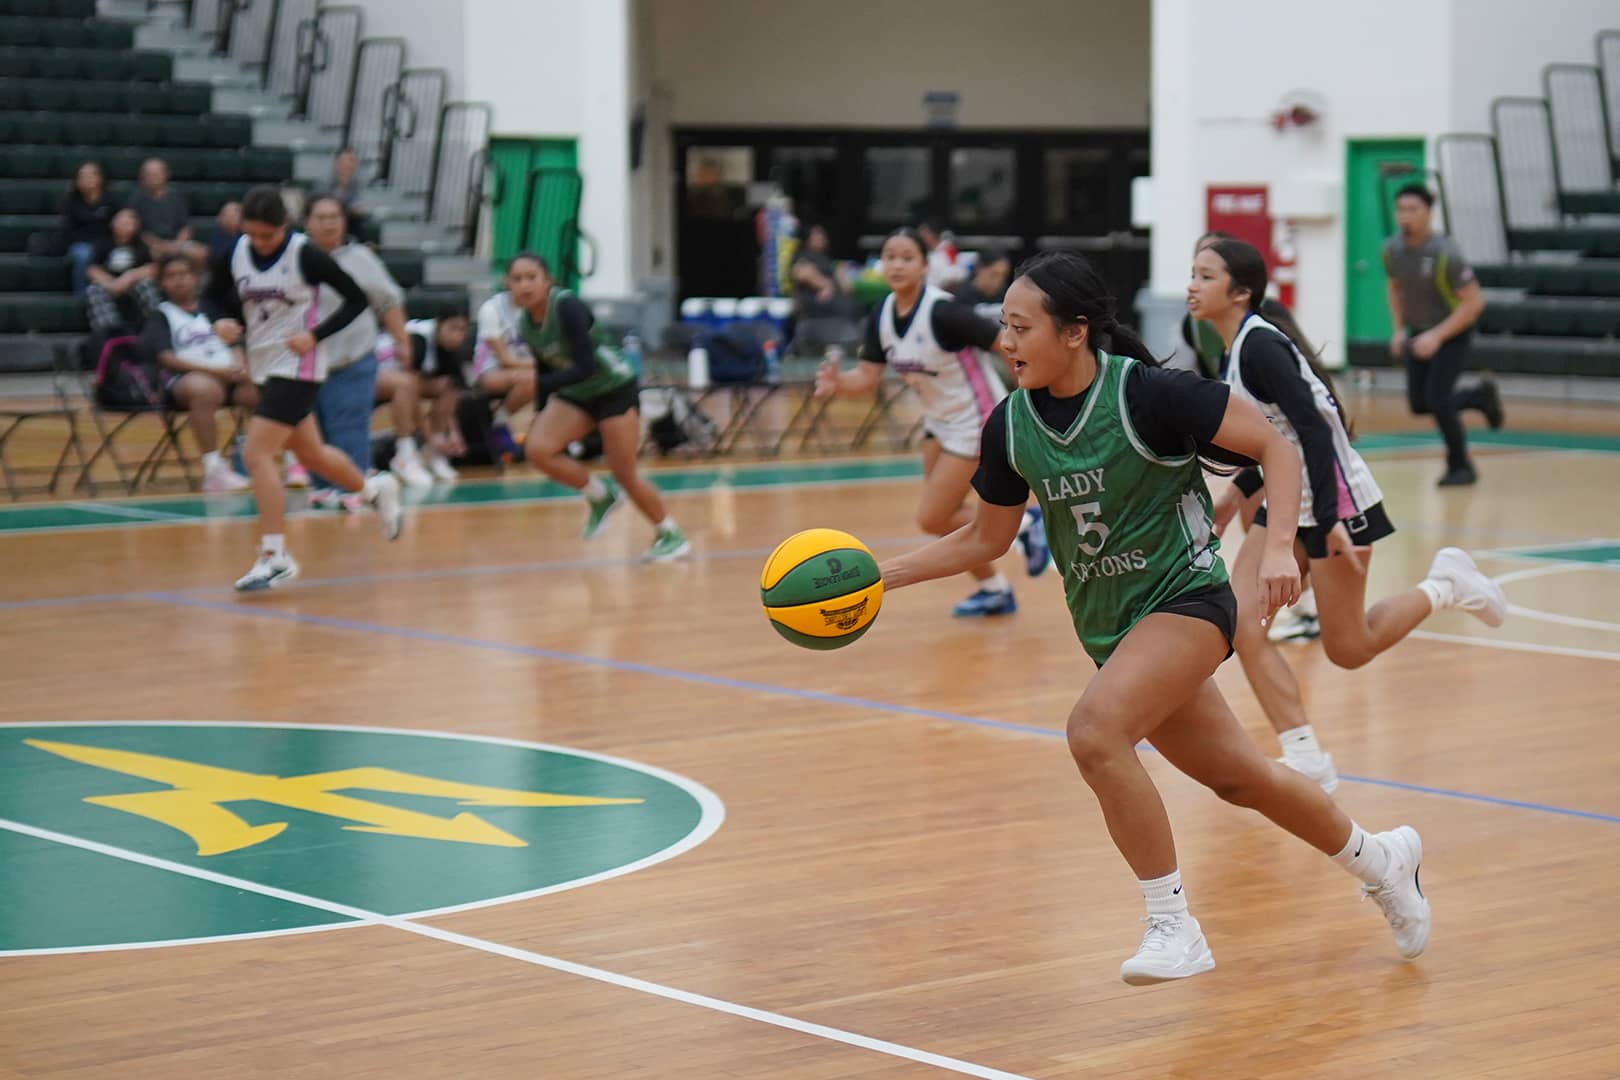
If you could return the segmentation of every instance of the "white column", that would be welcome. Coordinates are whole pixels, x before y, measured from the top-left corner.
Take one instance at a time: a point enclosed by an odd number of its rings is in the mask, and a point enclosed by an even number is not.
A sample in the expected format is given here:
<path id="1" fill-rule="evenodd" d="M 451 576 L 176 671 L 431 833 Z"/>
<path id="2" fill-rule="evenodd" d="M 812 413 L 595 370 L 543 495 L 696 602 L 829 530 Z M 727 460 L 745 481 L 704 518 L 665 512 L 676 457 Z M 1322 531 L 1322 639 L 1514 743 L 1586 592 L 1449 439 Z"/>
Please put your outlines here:
<path id="1" fill-rule="evenodd" d="M 1144 341 L 1157 357 L 1170 356 L 1180 339 L 1176 331 L 1185 305 L 1185 287 L 1191 241 L 1202 229 L 1203 216 L 1200 174 L 1196 164 L 1195 86 L 1195 17 L 1201 6 L 1193 0 L 1153 0 L 1151 26 L 1151 145 L 1152 167 L 1148 220 L 1151 230 L 1148 296 L 1120 298 L 1122 307 L 1136 303 Z"/>
<path id="2" fill-rule="evenodd" d="M 578 121 L 580 169 L 586 180 L 580 224 L 596 245 L 595 275 L 583 282 L 582 290 L 587 296 L 626 297 L 632 292 L 634 259 L 631 233 L 633 216 L 629 161 L 631 54 L 630 0 L 591 0 L 581 5 L 579 38 L 580 106 Z"/>

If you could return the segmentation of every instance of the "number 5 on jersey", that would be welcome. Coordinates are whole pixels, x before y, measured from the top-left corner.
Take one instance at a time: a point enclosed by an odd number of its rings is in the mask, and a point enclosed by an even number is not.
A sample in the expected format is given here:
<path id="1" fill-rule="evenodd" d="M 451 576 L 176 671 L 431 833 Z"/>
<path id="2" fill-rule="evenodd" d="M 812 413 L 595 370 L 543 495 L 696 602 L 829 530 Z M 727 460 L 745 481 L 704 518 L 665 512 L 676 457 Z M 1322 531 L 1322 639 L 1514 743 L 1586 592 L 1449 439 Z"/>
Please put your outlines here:
<path id="1" fill-rule="evenodd" d="M 1099 556 L 1110 534 L 1109 526 L 1100 520 L 1101 506 L 1098 501 L 1078 504 L 1070 504 L 1069 508 L 1074 517 L 1080 538 L 1079 549 L 1092 557 Z M 1096 538 L 1095 544 L 1085 539 L 1089 534 L 1095 534 Z"/>

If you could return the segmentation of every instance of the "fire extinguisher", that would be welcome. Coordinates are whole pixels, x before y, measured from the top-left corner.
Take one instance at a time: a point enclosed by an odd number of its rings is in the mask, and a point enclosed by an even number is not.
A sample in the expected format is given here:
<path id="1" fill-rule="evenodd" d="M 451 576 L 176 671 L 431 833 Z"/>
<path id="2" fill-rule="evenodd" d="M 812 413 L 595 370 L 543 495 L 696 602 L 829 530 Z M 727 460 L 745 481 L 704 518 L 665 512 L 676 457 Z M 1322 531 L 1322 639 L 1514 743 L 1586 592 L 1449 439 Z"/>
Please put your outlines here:
<path id="1" fill-rule="evenodd" d="M 1293 312 L 1295 304 L 1296 262 L 1297 252 L 1295 230 L 1292 221 L 1285 219 L 1273 219 L 1271 246 L 1272 281 L 1276 284 L 1277 299 L 1286 308 Z"/>

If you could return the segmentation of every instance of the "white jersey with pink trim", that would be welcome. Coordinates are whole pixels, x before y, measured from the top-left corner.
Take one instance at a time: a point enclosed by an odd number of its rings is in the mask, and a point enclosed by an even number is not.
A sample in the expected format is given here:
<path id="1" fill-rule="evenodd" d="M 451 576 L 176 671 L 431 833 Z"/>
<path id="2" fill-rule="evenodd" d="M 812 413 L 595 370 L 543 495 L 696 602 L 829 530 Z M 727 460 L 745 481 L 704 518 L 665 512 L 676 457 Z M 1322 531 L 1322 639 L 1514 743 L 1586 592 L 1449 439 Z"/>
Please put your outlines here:
<path id="1" fill-rule="evenodd" d="M 935 337 L 932 318 L 934 305 L 953 300 L 945 291 L 927 285 L 903 335 L 895 325 L 893 294 L 885 299 L 878 317 L 878 335 L 887 366 L 909 384 L 919 396 L 926 431 L 940 442 L 943 449 L 956 456 L 978 459 L 980 431 L 993 409 L 1008 393 L 997 372 L 994 356 L 972 347 L 954 353 L 941 346 Z"/>
<path id="2" fill-rule="evenodd" d="M 286 340 L 301 331 L 313 331 L 319 322 L 319 285 L 306 280 L 300 267 L 300 253 L 308 239 L 301 233 L 292 233 L 276 261 L 264 269 L 258 268 L 247 236 L 238 240 L 231 259 L 231 271 L 243 308 L 247 361 L 255 383 L 261 384 L 271 377 L 317 382 L 325 381 L 326 363 L 320 348 L 301 354 L 294 354 L 285 347 Z"/>
<path id="3" fill-rule="evenodd" d="M 503 341 L 507 350 L 514 358 L 533 364 L 532 354 L 522 336 L 519 323 L 519 311 L 508 292 L 503 291 L 491 297 L 480 306 L 477 316 L 477 342 L 474 355 L 473 378 L 474 383 L 485 374 L 500 367 L 500 360 L 489 343 L 493 338 Z"/>
<path id="4" fill-rule="evenodd" d="M 1314 404 L 1331 431 L 1338 502 L 1337 515 L 1340 520 L 1350 520 L 1382 501 L 1382 493 L 1366 463 L 1353 448 L 1328 387 L 1314 373 L 1305 358 L 1282 331 L 1255 313 L 1246 318 L 1232 344 L 1225 378 L 1233 393 L 1255 404 L 1270 423 L 1293 444 L 1300 459 L 1302 474 L 1305 468 L 1305 456 L 1300 439 L 1293 425 L 1277 404 L 1258 400 L 1247 388 L 1242 378 L 1243 347 L 1252 331 L 1261 328 L 1273 332 L 1286 341 L 1294 355 L 1300 376 L 1310 390 Z M 1312 488 L 1307 476 L 1302 484 L 1298 526 L 1317 527 Z"/>

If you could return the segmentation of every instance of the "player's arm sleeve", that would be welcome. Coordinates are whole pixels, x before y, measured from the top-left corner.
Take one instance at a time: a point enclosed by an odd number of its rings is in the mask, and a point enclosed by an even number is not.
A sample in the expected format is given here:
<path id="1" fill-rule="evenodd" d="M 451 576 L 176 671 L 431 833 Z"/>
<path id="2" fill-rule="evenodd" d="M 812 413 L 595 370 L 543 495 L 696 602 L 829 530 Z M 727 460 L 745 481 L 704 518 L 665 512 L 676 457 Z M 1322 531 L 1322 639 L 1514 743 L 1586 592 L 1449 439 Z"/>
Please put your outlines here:
<path id="1" fill-rule="evenodd" d="M 859 354 L 860 360 L 878 364 L 885 364 L 887 360 L 882 344 L 878 328 L 878 321 L 882 316 L 883 307 L 881 303 L 866 322 L 866 331 Z"/>
<path id="2" fill-rule="evenodd" d="M 242 301 L 236 286 L 231 264 L 231 255 L 228 253 L 211 261 L 208 286 L 205 295 L 205 302 L 214 318 L 219 319 L 230 318 L 246 326 L 246 321 Z"/>
<path id="3" fill-rule="evenodd" d="M 556 316 L 564 338 L 567 342 L 571 362 L 569 367 L 554 371 L 543 371 L 536 377 L 536 395 L 540 397 L 589 378 L 595 368 L 595 347 L 590 334 L 592 319 L 590 312 L 583 302 L 574 296 L 566 296 L 557 302 Z"/>
<path id="4" fill-rule="evenodd" d="M 1278 335 L 1270 333 L 1251 333 L 1245 343 L 1241 370 L 1245 387 L 1259 399 L 1276 404 L 1298 435 L 1305 462 L 1305 479 L 1310 487 L 1315 515 L 1319 526 L 1330 527 L 1338 521 L 1338 466 L 1334 448 L 1332 428 L 1319 409 L 1314 394 L 1300 373 L 1299 362 L 1289 344 Z"/>
<path id="5" fill-rule="evenodd" d="M 154 312 L 145 321 L 139 339 L 139 350 L 153 361 L 162 364 L 165 354 L 173 355 L 173 347 L 172 335 L 168 320 L 161 312 Z"/>
<path id="6" fill-rule="evenodd" d="M 324 340 L 341 331 L 367 310 L 369 305 L 366 293 L 354 279 L 338 265 L 332 257 L 307 242 L 300 250 L 300 268 L 306 280 L 314 284 L 326 285 L 338 293 L 343 301 L 343 305 L 324 319 L 311 331 L 317 341 Z"/>
<path id="7" fill-rule="evenodd" d="M 983 501 L 998 506 L 1022 506 L 1028 499 L 1030 489 L 1025 479 L 1014 470 L 1008 457 L 1006 404 L 1008 399 L 1003 399 L 992 411 L 982 430 L 979 465 L 972 480 L 973 487 Z"/>
<path id="8" fill-rule="evenodd" d="M 977 313 L 971 305 L 958 301 L 936 303 L 932 309 L 932 328 L 936 339 L 944 350 L 955 352 L 971 347 L 992 351 L 999 332 L 999 326 Z"/>
<path id="9" fill-rule="evenodd" d="M 1138 363 L 1127 378 L 1126 401 L 1135 433 L 1153 454 L 1162 458 L 1175 458 L 1194 452 L 1209 459 L 1229 464 L 1248 465 L 1253 463 L 1215 445 L 1212 441 L 1224 418 L 1231 390 L 1225 382 L 1205 378 L 1188 371 L 1152 367 Z"/>

